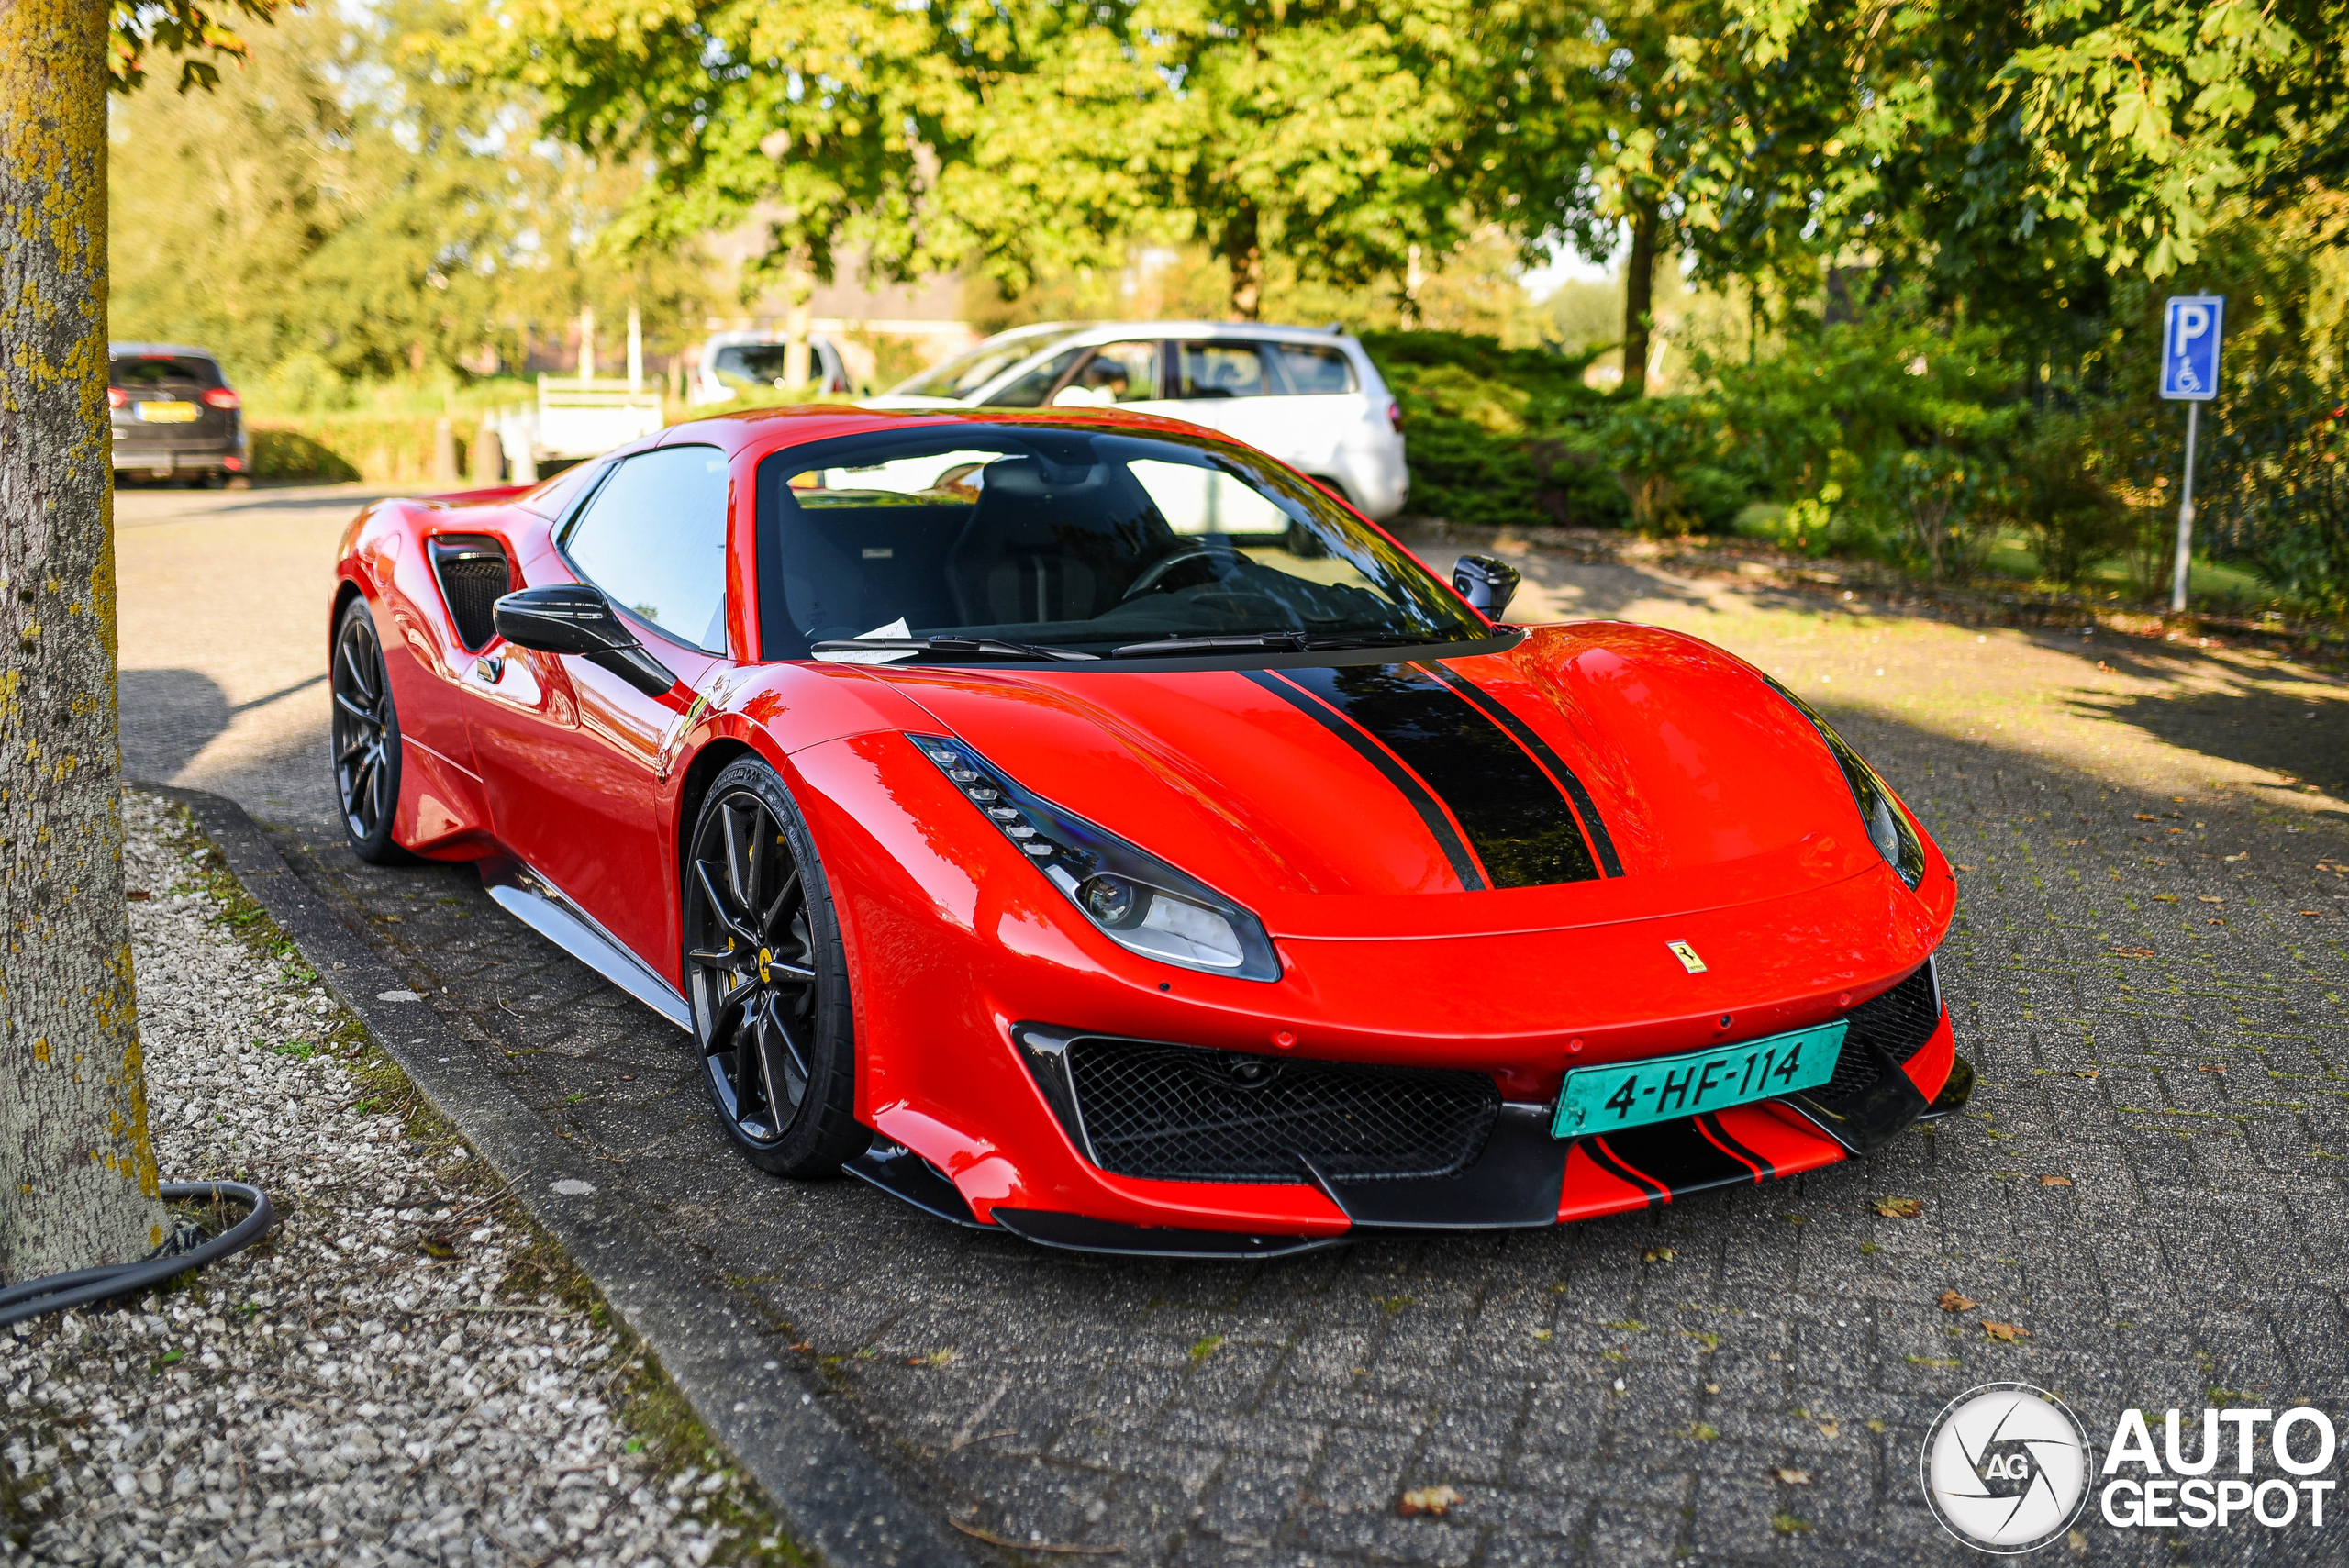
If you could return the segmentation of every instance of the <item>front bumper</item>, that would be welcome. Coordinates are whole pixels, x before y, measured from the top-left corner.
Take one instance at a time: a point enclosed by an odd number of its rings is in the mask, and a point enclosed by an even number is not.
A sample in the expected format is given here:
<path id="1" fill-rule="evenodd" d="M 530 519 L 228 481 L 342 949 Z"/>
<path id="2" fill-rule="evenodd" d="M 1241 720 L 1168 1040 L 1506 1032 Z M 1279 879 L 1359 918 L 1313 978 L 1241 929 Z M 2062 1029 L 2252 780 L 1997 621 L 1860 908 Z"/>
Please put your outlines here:
<path id="1" fill-rule="evenodd" d="M 1294 1215 L 1271 1207 L 1258 1227 L 1240 1229 L 1130 1223 L 1080 1212 L 996 1205 L 982 1216 L 941 1173 L 903 1146 L 884 1146 L 850 1165 L 849 1172 L 937 1216 L 974 1229 L 997 1229 L 1052 1248 L 1126 1255 L 1205 1259 L 1267 1259 L 1310 1251 L 1370 1232 L 1539 1228 L 1661 1206 L 1708 1191 L 1786 1178 L 1870 1151 L 1917 1122 L 1955 1114 L 1972 1092 L 1972 1068 L 1955 1056 L 1953 1029 L 1929 965 L 1891 994 L 1921 989 L 1932 997 L 1932 1026 L 1920 1040 L 1903 1042 L 1854 1029 L 1833 1082 L 1819 1090 L 1606 1135 L 1563 1140 L 1552 1136 L 1552 1105 L 1503 1102 L 1495 1106 L 1475 1155 L 1453 1171 L 1351 1175 L 1300 1151 L 1292 1179 L 1248 1184 L 1264 1192 L 1309 1192 L 1326 1202 L 1341 1223 L 1290 1229 Z M 1099 1157 L 1069 1063 L 1071 1033 L 1023 1026 L 1013 1032 L 1064 1129 L 1089 1159 Z"/>

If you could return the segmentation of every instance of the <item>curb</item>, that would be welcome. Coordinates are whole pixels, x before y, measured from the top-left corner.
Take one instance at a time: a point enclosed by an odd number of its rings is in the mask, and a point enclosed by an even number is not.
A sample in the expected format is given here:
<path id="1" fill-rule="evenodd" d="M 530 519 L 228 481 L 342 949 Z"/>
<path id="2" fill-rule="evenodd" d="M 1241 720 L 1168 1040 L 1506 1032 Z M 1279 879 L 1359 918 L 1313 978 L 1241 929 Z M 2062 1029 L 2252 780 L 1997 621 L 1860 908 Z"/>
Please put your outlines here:
<path id="1" fill-rule="evenodd" d="M 131 781 L 139 787 L 186 805 L 247 892 L 274 919 L 336 996 L 444 1117 L 456 1125 L 652 1354 L 714 1439 L 759 1487 L 795 1541 L 834 1568 L 921 1568 L 977 1563 L 935 1510 L 917 1507 L 835 1415 L 828 1390 L 791 1368 L 770 1373 L 758 1351 L 767 1328 L 729 1290 L 701 1282 L 702 1265 L 690 1252 L 647 1228 L 631 1208 L 596 1190 L 596 1167 L 554 1133 L 507 1087 L 471 1071 L 473 1055 L 433 1008 L 378 999 L 381 993 L 410 988 L 372 940 L 304 885 L 267 835 L 238 804 L 206 792 Z M 555 1183 L 584 1183 L 586 1196 L 558 1195 Z"/>

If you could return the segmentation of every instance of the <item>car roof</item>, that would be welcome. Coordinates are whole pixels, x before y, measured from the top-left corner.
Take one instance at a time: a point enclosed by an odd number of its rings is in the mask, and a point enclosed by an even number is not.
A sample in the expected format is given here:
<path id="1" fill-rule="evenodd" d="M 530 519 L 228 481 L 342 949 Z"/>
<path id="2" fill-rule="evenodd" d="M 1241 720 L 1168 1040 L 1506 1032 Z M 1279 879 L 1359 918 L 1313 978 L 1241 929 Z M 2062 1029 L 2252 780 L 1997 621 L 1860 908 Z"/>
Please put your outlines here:
<path id="1" fill-rule="evenodd" d="M 1064 322 L 1042 323 L 994 335 L 988 341 L 1009 340 L 1015 334 L 1052 330 L 1066 332 L 1074 337 L 1105 336 L 1111 339 L 1140 337 L 1227 337 L 1307 342 L 1353 340 L 1352 335 L 1341 326 L 1317 327 L 1230 320 L 1184 319 L 1175 320 Z"/>
<path id="2" fill-rule="evenodd" d="M 217 356 L 208 350 L 193 346 L 141 341 L 110 341 L 108 347 L 109 356 L 195 357 L 217 361 Z"/>
<path id="3" fill-rule="evenodd" d="M 1163 416 L 1093 408 L 1082 410 L 1028 410 L 946 406 L 903 409 L 868 409 L 844 405 L 802 405 L 726 411 L 666 428 L 648 447 L 705 443 L 717 445 L 734 454 L 751 450 L 777 450 L 834 438 L 885 430 L 955 425 L 1117 426 L 1141 435 L 1163 430 L 1230 441 L 1235 438 Z"/>

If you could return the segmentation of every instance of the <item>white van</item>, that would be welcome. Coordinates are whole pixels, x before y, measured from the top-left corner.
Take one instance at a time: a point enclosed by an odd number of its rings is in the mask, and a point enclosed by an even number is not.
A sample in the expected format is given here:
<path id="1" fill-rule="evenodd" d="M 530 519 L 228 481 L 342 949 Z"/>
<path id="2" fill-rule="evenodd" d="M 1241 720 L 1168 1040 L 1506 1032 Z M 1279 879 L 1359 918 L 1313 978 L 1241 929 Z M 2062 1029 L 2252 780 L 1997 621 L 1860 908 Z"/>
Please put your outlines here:
<path id="1" fill-rule="evenodd" d="M 1408 478 L 1397 406 L 1360 343 L 1343 331 L 1238 322 L 1047 323 L 997 334 L 957 358 L 864 402 L 867 407 L 1114 407 L 1175 417 L 1237 438 L 1329 484 L 1367 516 L 1383 520 L 1400 513 L 1408 500 Z"/>
<path id="2" fill-rule="evenodd" d="M 716 332 L 704 343 L 688 394 L 688 404 L 698 406 L 732 401 L 741 386 L 784 385 L 787 343 L 785 335 L 770 330 L 729 330 Z M 810 335 L 808 372 L 809 382 L 824 392 L 844 394 L 854 388 L 840 348 L 826 336 Z"/>

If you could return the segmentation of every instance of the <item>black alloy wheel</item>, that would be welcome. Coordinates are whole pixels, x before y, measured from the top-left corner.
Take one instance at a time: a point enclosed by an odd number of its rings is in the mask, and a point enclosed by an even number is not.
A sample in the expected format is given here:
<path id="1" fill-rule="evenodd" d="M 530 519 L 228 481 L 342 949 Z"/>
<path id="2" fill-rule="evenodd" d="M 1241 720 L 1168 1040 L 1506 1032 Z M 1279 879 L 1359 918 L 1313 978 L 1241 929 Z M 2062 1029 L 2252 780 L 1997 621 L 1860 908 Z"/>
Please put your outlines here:
<path id="1" fill-rule="evenodd" d="M 355 854 L 374 864 L 409 863 L 416 858 L 394 840 L 393 828 L 399 798 L 401 754 L 398 720 L 379 639 L 364 600 L 354 597 L 341 615 L 334 640 L 330 683 L 333 704 L 331 736 L 335 785 L 346 836 Z"/>
<path id="2" fill-rule="evenodd" d="M 710 1095 L 733 1141 L 758 1167 L 774 1173 L 799 1176 L 829 1175 L 867 1146 L 871 1135 L 853 1120 L 853 1046 L 844 957 L 827 884 L 803 819 L 774 770 L 753 757 L 730 763 L 711 785 L 699 811 L 685 868 L 685 957 L 696 1037 Z"/>

